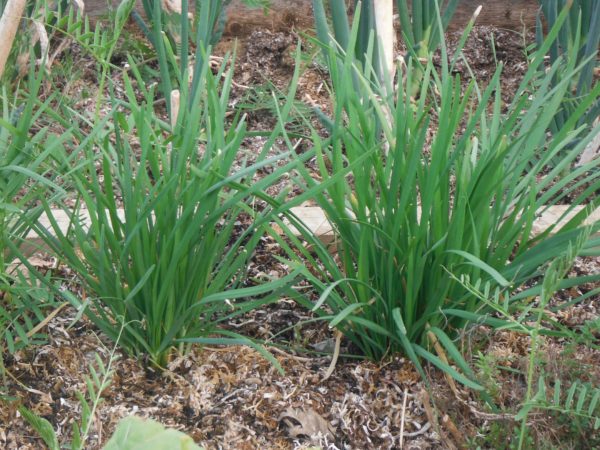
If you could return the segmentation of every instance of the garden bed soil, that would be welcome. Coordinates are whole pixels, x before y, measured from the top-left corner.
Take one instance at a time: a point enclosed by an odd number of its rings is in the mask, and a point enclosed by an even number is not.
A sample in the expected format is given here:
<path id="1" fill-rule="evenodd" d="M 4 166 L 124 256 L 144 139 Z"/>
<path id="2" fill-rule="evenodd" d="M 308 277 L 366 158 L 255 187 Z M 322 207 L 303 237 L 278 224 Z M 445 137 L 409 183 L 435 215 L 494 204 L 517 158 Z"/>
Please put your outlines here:
<path id="1" fill-rule="evenodd" d="M 325 377 L 332 358 L 295 350 L 331 347 L 336 337 L 324 324 L 302 326 L 280 333 L 307 317 L 307 312 L 285 298 L 277 303 L 253 312 L 228 327 L 250 336 L 286 345 L 285 350 L 270 350 L 285 371 L 284 375 L 252 349 L 246 347 L 196 348 L 189 354 L 174 358 L 163 373 L 149 368 L 147 361 L 138 361 L 118 351 L 111 385 L 103 394 L 86 448 L 95 449 L 107 441 L 119 419 L 131 414 L 154 418 L 166 425 L 184 431 L 208 449 L 285 449 L 319 447 L 331 449 L 382 449 L 403 448 L 408 449 L 463 448 L 479 441 L 483 448 L 503 448 L 517 423 L 512 413 L 492 415 L 472 393 L 454 387 L 437 371 L 429 367 L 430 393 L 410 362 L 398 355 L 376 363 L 340 356 L 329 379 Z M 21 403 L 51 422 L 62 442 L 68 442 L 73 422 L 82 416 L 75 392 L 86 392 L 85 379 L 97 353 L 106 364 L 111 347 L 86 319 L 72 324 L 75 312 L 67 306 L 47 324 L 48 343 L 6 356 L 9 393 L 19 401 L 0 404 L 0 447 L 7 449 L 40 449 L 44 444 L 19 414 L 16 406 Z M 508 331 L 494 332 L 479 326 L 464 336 L 461 342 L 480 376 L 493 371 L 488 380 L 496 390 L 496 401 L 514 413 L 524 397 L 525 378 L 513 371 L 525 369 L 530 347 L 529 338 Z M 293 54 L 298 38 L 296 34 L 257 29 L 239 43 L 232 106 L 247 99 L 250 90 L 271 84 L 285 92 L 293 71 Z M 515 32 L 477 26 L 468 42 L 465 53 L 470 65 L 480 80 L 489 79 L 499 61 L 506 63 L 501 85 L 507 100 L 514 93 L 526 68 L 523 43 L 531 40 Z M 568 379 L 600 380 L 600 351 L 544 337 L 539 362 L 548 373 Z M 532 415 L 530 426 L 536 437 L 554 439 L 566 437 L 581 448 L 591 448 L 593 436 L 579 436 L 572 428 L 547 416 Z M 329 102 L 320 67 L 312 63 L 300 78 L 297 98 L 327 109 Z M 600 317 L 600 300 L 597 296 L 557 314 L 557 320 L 576 330 L 587 320 Z M 253 272 L 283 277 L 286 269 L 273 258 L 275 243 L 266 239 L 251 266 Z M 65 80 L 65 94 L 72 97 L 93 87 L 95 64 L 84 61 L 91 73 L 76 81 Z M 248 122 L 253 130 L 267 130 L 275 124 L 270 109 L 249 110 Z M 575 273 L 599 273 L 598 259 L 578 259 Z M 216 49 L 222 54 L 233 47 L 233 39 L 227 38 Z M 564 293 L 553 301 L 565 302 L 580 292 Z M 500 433 L 495 444 L 476 436 Z M 82 98 L 77 107 L 90 109 L 90 103 Z M 458 35 L 449 35 L 450 48 L 457 42 Z M 261 142 L 247 141 L 248 152 Z M 464 63 L 456 68 L 468 77 Z M 348 345 L 341 341 L 342 353 Z"/>

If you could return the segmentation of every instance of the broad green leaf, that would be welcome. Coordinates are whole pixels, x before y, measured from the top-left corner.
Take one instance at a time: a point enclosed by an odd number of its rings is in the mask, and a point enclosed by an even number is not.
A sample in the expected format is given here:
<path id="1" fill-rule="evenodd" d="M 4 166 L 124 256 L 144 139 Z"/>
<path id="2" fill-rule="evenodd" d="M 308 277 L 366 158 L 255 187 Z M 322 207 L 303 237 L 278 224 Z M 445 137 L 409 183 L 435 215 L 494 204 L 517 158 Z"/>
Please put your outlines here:
<path id="1" fill-rule="evenodd" d="M 103 448 L 103 450 L 201 450 L 190 437 L 179 431 L 166 428 L 161 424 L 150 419 L 143 419 L 135 416 L 131 416 L 121 420 L 111 438 Z"/>

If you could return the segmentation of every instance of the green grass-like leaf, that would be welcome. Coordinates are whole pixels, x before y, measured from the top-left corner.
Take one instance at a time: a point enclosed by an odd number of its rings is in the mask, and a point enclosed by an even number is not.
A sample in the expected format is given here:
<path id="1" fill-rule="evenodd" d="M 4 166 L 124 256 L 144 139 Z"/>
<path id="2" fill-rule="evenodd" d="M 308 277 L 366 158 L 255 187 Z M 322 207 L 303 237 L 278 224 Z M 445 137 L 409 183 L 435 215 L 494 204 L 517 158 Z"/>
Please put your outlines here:
<path id="1" fill-rule="evenodd" d="M 50 450 L 60 450 L 60 446 L 57 437 L 51 424 L 45 419 L 38 416 L 24 406 L 19 406 L 19 412 L 23 417 L 34 429 L 40 436 Z"/>

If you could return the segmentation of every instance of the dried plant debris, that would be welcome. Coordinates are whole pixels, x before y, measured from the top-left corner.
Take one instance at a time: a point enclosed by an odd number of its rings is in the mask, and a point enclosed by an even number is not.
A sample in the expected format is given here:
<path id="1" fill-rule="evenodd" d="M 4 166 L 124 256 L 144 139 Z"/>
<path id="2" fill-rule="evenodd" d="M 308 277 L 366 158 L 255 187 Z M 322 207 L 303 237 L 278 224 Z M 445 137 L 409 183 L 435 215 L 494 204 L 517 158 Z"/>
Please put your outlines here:
<path id="1" fill-rule="evenodd" d="M 278 421 L 282 421 L 287 425 L 289 434 L 292 438 L 307 437 L 317 442 L 321 443 L 324 438 L 327 442 L 333 440 L 333 426 L 312 408 L 305 409 L 299 408 L 288 408 L 278 417 Z"/>
<path id="2" fill-rule="evenodd" d="M 427 419 L 418 395 L 423 386 L 412 366 L 403 359 L 395 358 L 383 365 L 340 358 L 331 377 L 323 382 L 322 375 L 329 362 L 327 358 L 306 358 L 280 352 L 273 352 L 286 371 L 283 376 L 255 351 L 247 347 L 195 348 L 190 354 L 176 357 L 163 372 L 147 368 L 145 363 L 123 355 L 115 362 L 112 383 L 104 392 L 87 448 L 99 449 L 112 434 L 121 419 L 132 414 L 159 421 L 163 426 L 185 432 L 199 445 L 208 449 L 288 449 L 315 446 L 331 449 L 390 449 L 398 446 L 401 427 L 404 390 L 409 394 L 404 415 L 405 444 L 418 442 L 426 444 L 417 448 L 434 448 L 439 442 L 434 432 L 426 427 Z M 86 392 L 85 379 L 96 352 L 103 360 L 107 357 L 92 325 L 85 321 L 69 328 L 76 311 L 68 307 L 48 323 L 47 329 L 49 342 L 46 346 L 26 348 L 5 360 L 9 374 L 7 394 L 20 400 L 0 404 L 0 449 L 38 449 L 42 443 L 18 413 L 16 406 L 20 403 L 51 422 L 62 444 L 69 439 L 72 422 L 80 419 L 81 410 L 75 392 Z"/>

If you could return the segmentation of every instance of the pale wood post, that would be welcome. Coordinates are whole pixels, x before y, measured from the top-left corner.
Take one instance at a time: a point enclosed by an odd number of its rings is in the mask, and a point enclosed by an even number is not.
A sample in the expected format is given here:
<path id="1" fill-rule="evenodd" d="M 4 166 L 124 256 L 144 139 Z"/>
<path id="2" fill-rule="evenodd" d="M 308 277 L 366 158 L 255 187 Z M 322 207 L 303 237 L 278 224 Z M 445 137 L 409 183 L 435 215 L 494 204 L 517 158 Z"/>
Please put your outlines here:
<path id="1" fill-rule="evenodd" d="M 26 0 L 8 0 L 0 20 L 0 77 L 3 75 L 5 67 L 20 21 L 23 16 L 26 4 Z"/>
<path id="2" fill-rule="evenodd" d="M 393 81 L 395 73 L 394 54 L 394 43 L 395 37 L 393 13 L 393 0 L 374 0 L 374 11 L 377 36 L 380 42 L 382 50 L 382 70 L 387 73 L 389 79 Z"/>

